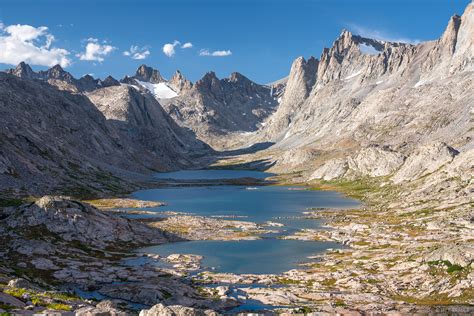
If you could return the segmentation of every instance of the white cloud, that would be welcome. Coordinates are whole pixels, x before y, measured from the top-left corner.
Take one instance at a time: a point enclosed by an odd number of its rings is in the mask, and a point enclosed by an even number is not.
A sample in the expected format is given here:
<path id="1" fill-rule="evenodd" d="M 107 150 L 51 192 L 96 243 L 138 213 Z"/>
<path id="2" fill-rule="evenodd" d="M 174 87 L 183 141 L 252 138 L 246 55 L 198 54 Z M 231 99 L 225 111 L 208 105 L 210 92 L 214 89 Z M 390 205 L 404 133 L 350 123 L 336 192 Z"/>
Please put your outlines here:
<path id="1" fill-rule="evenodd" d="M 169 57 L 171 57 L 175 55 L 175 47 L 180 44 L 180 42 L 176 40 L 172 43 L 168 43 L 164 45 L 162 49 L 164 54 Z"/>
<path id="2" fill-rule="evenodd" d="M 192 48 L 193 46 L 194 45 L 190 42 L 188 42 L 184 43 L 181 47 L 183 49 Z"/>
<path id="3" fill-rule="evenodd" d="M 141 48 L 135 45 L 132 45 L 128 51 L 124 51 L 123 54 L 124 56 L 128 56 L 136 60 L 142 60 L 147 58 L 150 54 L 150 53 L 149 49 L 145 46 Z"/>
<path id="4" fill-rule="evenodd" d="M 0 63 L 11 64 L 15 65 L 23 61 L 32 65 L 49 66 L 53 66 L 58 64 L 65 68 L 71 64 L 71 60 L 67 57 L 70 53 L 66 50 L 61 48 L 51 47 L 55 39 L 53 35 L 48 32 L 48 28 L 44 26 L 36 27 L 28 25 L 14 25 L 6 26 L 0 22 Z"/>
<path id="5" fill-rule="evenodd" d="M 107 56 L 117 48 L 107 44 L 100 44 L 98 39 L 94 38 L 88 38 L 85 50 L 85 52 L 76 55 L 80 60 L 89 61 L 94 61 L 103 62 L 105 57 Z"/>
<path id="6" fill-rule="evenodd" d="M 219 57 L 223 57 L 232 55 L 232 52 L 229 50 L 219 50 L 211 52 L 207 49 L 202 49 L 199 53 L 200 56 L 206 56 Z"/>
<path id="7" fill-rule="evenodd" d="M 349 24 L 349 28 L 353 34 L 368 38 L 374 39 L 382 41 L 395 42 L 414 44 L 418 44 L 422 40 L 409 38 L 392 34 L 389 32 L 366 27 L 354 24 Z"/>

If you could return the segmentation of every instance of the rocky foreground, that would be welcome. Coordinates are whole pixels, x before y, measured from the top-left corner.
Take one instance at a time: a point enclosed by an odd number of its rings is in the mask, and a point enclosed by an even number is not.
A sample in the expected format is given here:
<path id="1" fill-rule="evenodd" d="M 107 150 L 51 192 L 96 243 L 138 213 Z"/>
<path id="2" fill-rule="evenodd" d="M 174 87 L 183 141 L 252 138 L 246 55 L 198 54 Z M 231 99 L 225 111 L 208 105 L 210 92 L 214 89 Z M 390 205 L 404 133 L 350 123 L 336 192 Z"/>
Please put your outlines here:
<path id="1" fill-rule="evenodd" d="M 127 310 L 160 302 L 169 305 L 175 304 L 207 308 L 219 306 L 216 302 L 201 295 L 197 289 L 183 282 L 180 278 L 182 274 L 172 269 L 160 269 L 152 265 L 132 266 L 123 264 L 123 259 L 136 257 L 130 251 L 140 246 L 180 240 L 180 238 L 149 226 L 142 223 L 107 214 L 85 203 L 74 201 L 64 197 L 52 197 L 46 196 L 33 203 L 23 205 L 19 207 L 6 207 L 2 211 L 0 266 L 2 292 L 0 296 L 1 309 L 10 313 L 32 314 L 52 310 L 88 315 L 102 313 L 114 314 L 118 308 L 116 304 Z M 103 300 L 99 303 L 72 295 L 71 290 L 85 291 L 95 297 L 112 297 L 116 299 L 114 305 Z"/>

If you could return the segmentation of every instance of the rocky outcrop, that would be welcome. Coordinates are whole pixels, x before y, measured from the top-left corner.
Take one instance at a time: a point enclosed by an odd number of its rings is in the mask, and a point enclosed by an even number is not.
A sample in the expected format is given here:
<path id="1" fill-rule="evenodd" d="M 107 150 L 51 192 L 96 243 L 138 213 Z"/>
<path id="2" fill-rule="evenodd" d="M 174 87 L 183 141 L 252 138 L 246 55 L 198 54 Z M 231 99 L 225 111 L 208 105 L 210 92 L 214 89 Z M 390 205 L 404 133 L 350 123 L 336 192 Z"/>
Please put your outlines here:
<path id="1" fill-rule="evenodd" d="M 422 72 L 420 80 L 424 82 L 443 79 L 453 74 L 465 71 L 470 71 L 474 70 L 473 61 L 474 59 L 472 35 L 474 31 L 474 4 L 470 2 L 462 16 L 456 15 L 452 16 L 442 36 L 435 42 L 431 46 L 427 57 L 422 64 Z"/>
<path id="2" fill-rule="evenodd" d="M 309 178 L 310 180 L 315 179 L 331 180 L 337 178 L 344 176 L 347 171 L 347 163 L 346 159 L 334 159 L 327 162 L 317 169 Z"/>
<path id="3" fill-rule="evenodd" d="M 472 39 L 472 35 L 474 32 L 474 3 L 472 2 L 467 5 L 467 6 L 461 18 L 461 24 L 460 24 L 456 39 L 456 44 L 453 56 L 453 60 L 451 65 L 450 72 L 452 73 L 464 71 L 474 71 L 474 42 Z"/>
<path id="4" fill-rule="evenodd" d="M 126 316 L 130 314 L 120 310 L 112 301 L 104 300 L 100 302 L 95 306 L 88 306 L 80 308 L 74 311 L 75 316 Z"/>
<path id="5" fill-rule="evenodd" d="M 444 246 L 434 250 L 426 255 L 425 254 L 424 260 L 427 262 L 447 261 L 450 264 L 458 265 L 462 267 L 467 267 L 474 262 L 474 245 L 467 245 L 455 246 L 449 245 L 451 246 Z"/>
<path id="6" fill-rule="evenodd" d="M 162 304 L 158 304 L 147 310 L 142 310 L 139 315 L 142 316 L 215 316 L 220 315 L 212 310 L 202 310 L 178 305 L 166 306 Z"/>
<path id="7" fill-rule="evenodd" d="M 459 152 L 451 147 L 450 147 L 444 143 L 435 143 L 429 144 L 420 147 L 411 155 L 407 159 L 401 168 L 392 178 L 395 183 L 399 183 L 414 180 L 436 171 L 444 165 L 452 161 L 453 159 Z"/>
<path id="8" fill-rule="evenodd" d="M 64 197 L 46 196 L 33 203 L 21 206 L 7 217 L 5 221 L 10 228 L 17 230 L 28 230 L 37 227 L 43 228 L 48 232 L 56 235 L 66 241 L 78 241 L 84 244 L 96 247 L 104 247 L 108 245 L 125 243 L 138 245 L 142 244 L 161 243 L 165 242 L 166 238 L 159 230 L 151 228 L 143 224 L 118 217 L 114 217 L 105 213 L 101 212 L 95 208 L 85 203 L 78 202 Z"/>
<path id="9" fill-rule="evenodd" d="M 354 156 L 348 158 L 348 167 L 356 176 L 368 176 L 373 177 L 386 176 L 391 174 L 394 172 L 403 164 L 405 157 L 401 154 L 382 147 L 369 147 L 361 150 Z"/>
<path id="10" fill-rule="evenodd" d="M 286 91 L 283 97 L 283 102 L 290 102 L 297 103 L 308 97 L 313 87 L 316 82 L 316 77 L 318 72 L 318 68 L 319 62 L 315 57 L 311 57 L 306 61 L 303 57 L 299 57 L 294 61 L 290 71 L 289 77 L 286 86 Z"/>
<path id="11" fill-rule="evenodd" d="M 2 292 L 0 292 L 0 304 L 5 305 L 3 306 L 8 306 L 16 308 L 23 308 L 27 305 L 25 303 L 18 299 L 12 296 Z"/>
<path id="12" fill-rule="evenodd" d="M 387 148 L 375 146 L 371 146 L 360 150 L 355 154 L 349 157 L 330 160 L 325 163 L 312 173 L 309 179 L 317 179 L 330 180 L 342 177 L 377 177 L 390 175 L 400 168 L 403 163 L 405 158 L 402 154 L 393 151 Z"/>

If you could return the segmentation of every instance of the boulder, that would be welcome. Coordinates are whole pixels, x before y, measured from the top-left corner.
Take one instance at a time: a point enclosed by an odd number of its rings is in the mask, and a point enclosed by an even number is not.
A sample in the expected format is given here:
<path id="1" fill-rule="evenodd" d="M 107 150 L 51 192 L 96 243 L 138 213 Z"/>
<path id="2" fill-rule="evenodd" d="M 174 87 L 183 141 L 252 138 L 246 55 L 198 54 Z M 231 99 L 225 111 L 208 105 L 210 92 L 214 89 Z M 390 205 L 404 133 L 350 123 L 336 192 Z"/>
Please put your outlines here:
<path id="1" fill-rule="evenodd" d="M 18 299 L 12 296 L 2 292 L 0 292 L 0 302 L 2 305 L 6 305 L 18 308 L 23 308 L 25 307 L 25 303 L 24 303 Z"/>
<path id="2" fill-rule="evenodd" d="M 431 252 L 424 257 L 424 262 L 437 261 L 448 261 L 452 264 L 458 265 L 462 267 L 465 267 L 471 264 L 474 260 L 474 246 L 470 245 L 446 245 Z"/>
<path id="3" fill-rule="evenodd" d="M 147 310 L 142 310 L 139 315 L 142 316 L 207 316 L 216 316 L 219 314 L 214 311 L 210 310 L 202 310 L 183 306 L 179 305 L 166 306 L 162 304 L 158 304 Z"/>
<path id="4" fill-rule="evenodd" d="M 108 300 L 106 300 L 99 302 L 95 307 L 93 306 L 89 306 L 83 307 L 75 311 L 75 315 L 78 316 L 124 316 L 128 315 L 127 313 L 120 310 L 116 308 L 116 306 L 112 301 Z"/>
<path id="5" fill-rule="evenodd" d="M 28 281 L 22 278 L 16 278 L 18 279 L 13 279 L 8 282 L 8 287 L 15 288 L 19 288 L 36 290 L 37 288 Z"/>
<path id="6" fill-rule="evenodd" d="M 88 204 L 72 200 L 66 197 L 58 196 L 45 196 L 33 203 L 21 206 L 6 219 L 7 225 L 15 229 L 28 229 L 32 227 L 39 227 L 39 229 L 46 229 L 45 233 L 57 235 L 67 241 L 76 241 L 96 247 L 104 247 L 109 244 L 114 243 L 146 244 L 157 243 L 164 243 L 166 239 L 160 230 L 149 227 L 141 223 L 132 221 L 124 218 L 116 217 L 100 211 L 94 207 Z"/>
<path id="7" fill-rule="evenodd" d="M 348 165 L 346 159 L 334 159 L 327 162 L 316 170 L 310 177 L 310 180 L 317 179 L 330 180 L 344 176 L 347 171 Z"/>

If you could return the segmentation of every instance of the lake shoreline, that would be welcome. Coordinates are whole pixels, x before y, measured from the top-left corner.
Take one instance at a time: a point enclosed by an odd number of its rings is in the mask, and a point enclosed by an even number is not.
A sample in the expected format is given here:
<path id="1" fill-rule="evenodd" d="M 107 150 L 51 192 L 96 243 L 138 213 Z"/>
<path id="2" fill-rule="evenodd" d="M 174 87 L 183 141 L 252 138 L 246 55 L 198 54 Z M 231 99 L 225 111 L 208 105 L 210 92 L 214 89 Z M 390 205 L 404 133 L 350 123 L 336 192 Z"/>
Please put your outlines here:
<path id="1" fill-rule="evenodd" d="M 383 311 L 420 312 L 466 312 L 471 310 L 465 299 L 453 297 L 448 305 L 441 305 L 435 301 L 414 300 L 407 296 L 397 296 L 390 292 L 394 282 L 399 282 L 402 274 L 402 282 L 419 279 L 436 286 L 437 276 L 427 277 L 423 269 L 429 268 L 444 274 L 442 265 L 427 263 L 433 257 L 425 257 L 426 252 L 419 253 L 418 257 L 408 260 L 407 250 L 423 244 L 418 241 L 407 244 L 402 240 L 393 240 L 394 232 L 384 224 L 385 219 L 395 219 L 391 213 L 376 214 L 379 209 L 374 205 L 382 205 L 378 197 L 380 189 L 364 182 L 364 204 L 361 208 L 343 210 L 330 208 L 305 211 L 304 217 L 324 218 L 326 230 L 304 230 L 289 237 L 302 240 L 319 240 L 332 241 L 349 246 L 344 249 L 330 251 L 311 258 L 311 262 L 301 267 L 280 275 L 261 275 L 221 273 L 210 271 L 188 278 L 190 268 L 196 268 L 199 258 L 174 256 L 170 259 L 177 268 L 159 268 L 148 265 L 137 267 L 124 266 L 122 259 L 137 256 L 123 245 L 116 245 L 116 250 L 104 249 L 88 253 L 84 258 L 88 268 L 80 273 L 74 270 L 63 269 L 71 274 L 46 274 L 42 269 L 48 269 L 48 263 L 43 262 L 40 270 L 35 266 L 28 265 L 26 271 L 35 280 L 37 276 L 48 275 L 48 283 L 82 284 L 81 288 L 88 289 L 91 285 L 84 287 L 84 280 L 94 280 L 105 299 L 121 305 L 120 309 L 133 309 L 128 302 L 144 302 L 148 307 L 154 304 L 141 294 L 145 288 L 155 293 L 166 293 L 161 299 L 163 303 L 209 308 L 217 311 L 268 310 L 272 312 L 304 312 L 313 311 L 335 313 Z M 308 185 L 319 190 L 339 188 L 341 193 L 360 198 L 360 186 L 343 183 L 319 182 Z M 85 305 L 94 306 L 98 303 L 89 300 L 63 301 L 74 308 Z M 75 265 L 82 261 L 63 255 L 62 263 Z M 119 290 L 113 284 L 112 274 L 116 275 L 115 282 L 125 279 L 135 281 L 122 283 Z M 375 227 L 385 225 L 386 233 L 382 235 Z M 168 235 L 168 241 L 179 241 L 178 236 Z M 367 301 L 384 303 L 366 305 Z M 286 181 L 279 184 L 299 185 Z M 411 223 L 412 219 L 405 216 L 406 223 Z M 108 206 L 104 213 L 113 213 Z M 145 207 L 142 211 L 145 216 L 149 211 Z M 76 254 L 76 245 L 69 249 Z M 470 272 L 462 267 L 461 273 Z M 144 222 L 132 218 L 131 222 Z M 141 256 L 152 257 L 153 253 Z M 378 232 L 374 237 L 370 231 Z M 118 211 L 113 218 L 121 215 Z M 181 216 L 179 212 L 171 216 Z M 388 186 L 382 190 L 391 190 Z M 66 289 L 61 286 L 56 289 Z M 242 308 L 235 310 L 238 305 Z"/>

